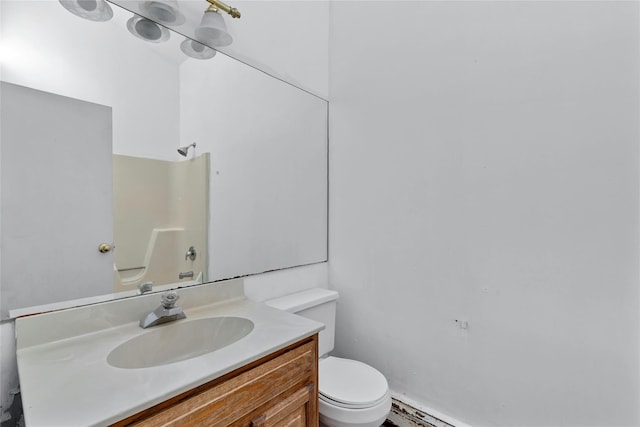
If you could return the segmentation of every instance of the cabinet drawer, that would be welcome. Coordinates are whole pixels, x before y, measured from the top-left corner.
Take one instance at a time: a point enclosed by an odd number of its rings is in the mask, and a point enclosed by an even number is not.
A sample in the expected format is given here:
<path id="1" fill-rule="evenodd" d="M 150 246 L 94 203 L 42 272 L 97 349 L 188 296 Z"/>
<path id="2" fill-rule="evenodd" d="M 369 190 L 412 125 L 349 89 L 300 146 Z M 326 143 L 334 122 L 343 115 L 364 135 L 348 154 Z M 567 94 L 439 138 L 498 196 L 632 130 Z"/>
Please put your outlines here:
<path id="1" fill-rule="evenodd" d="M 297 385 L 315 381 L 317 358 L 314 340 L 286 352 L 230 379 L 190 396 L 132 425 L 148 427 L 163 426 L 226 426 L 259 408 L 279 395 Z"/>

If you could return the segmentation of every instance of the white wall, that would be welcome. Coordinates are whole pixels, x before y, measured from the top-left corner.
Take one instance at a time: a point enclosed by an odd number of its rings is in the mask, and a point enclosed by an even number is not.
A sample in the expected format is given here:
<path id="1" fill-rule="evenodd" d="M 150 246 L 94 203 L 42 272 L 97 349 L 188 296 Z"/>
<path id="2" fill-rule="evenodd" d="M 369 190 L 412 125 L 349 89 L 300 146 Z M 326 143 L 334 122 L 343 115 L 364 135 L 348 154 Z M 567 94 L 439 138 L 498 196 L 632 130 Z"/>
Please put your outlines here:
<path id="1" fill-rule="evenodd" d="M 392 390 L 472 425 L 639 425 L 638 278 L 638 47 L 638 2 L 585 2 L 335 2 L 333 6 L 330 72 L 330 286 L 340 291 L 336 353 L 371 363 L 388 376 Z M 468 330 L 461 329 L 455 320 L 468 321 Z"/>
<path id="2" fill-rule="evenodd" d="M 245 295 L 251 300 L 261 302 L 270 299 L 279 297 L 303 290 L 314 288 L 328 288 L 328 268 L 327 263 L 314 264 L 249 276 L 244 278 Z"/>
<path id="3" fill-rule="evenodd" d="M 10 406 L 12 400 L 10 394 L 10 390 L 14 390 L 18 385 L 18 380 L 15 357 L 15 341 L 13 335 L 13 322 L 2 323 L 0 320 L 0 422 L 5 420 L 4 409 Z M 2 274 L 2 249 L 0 246 L 0 278 Z M 0 136 L 0 166 L 2 158 L 2 140 Z M 2 62 L 0 64 L 0 82 L 3 77 L 3 71 Z M 3 34 L 0 30 L 0 46 L 2 46 L 3 40 Z M 2 13 L 2 7 L 0 7 L 0 23 L 2 23 L 3 16 Z M 2 304 L 2 293 L 0 290 L 0 307 Z M 1 208 L 0 210 L 0 224 L 2 217 Z M 0 239 L 2 236 L 2 230 L 0 227 Z M 0 59 L 2 61 L 4 54 Z M 2 96 L 0 91 L 0 97 Z"/>

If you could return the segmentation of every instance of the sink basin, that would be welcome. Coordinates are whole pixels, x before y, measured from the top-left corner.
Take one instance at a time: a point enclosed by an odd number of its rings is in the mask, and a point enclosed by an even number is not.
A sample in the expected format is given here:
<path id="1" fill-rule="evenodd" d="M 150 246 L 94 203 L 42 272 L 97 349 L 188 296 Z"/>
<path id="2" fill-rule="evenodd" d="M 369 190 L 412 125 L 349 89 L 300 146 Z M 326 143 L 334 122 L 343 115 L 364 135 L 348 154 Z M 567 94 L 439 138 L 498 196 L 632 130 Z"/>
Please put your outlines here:
<path id="1" fill-rule="evenodd" d="M 234 343 L 247 335 L 254 329 L 253 321 L 239 317 L 210 317 L 156 326 L 150 331 L 130 339 L 113 349 L 107 357 L 107 362 L 114 367 L 128 369 L 146 368 L 164 365 L 190 359 L 225 347 Z"/>

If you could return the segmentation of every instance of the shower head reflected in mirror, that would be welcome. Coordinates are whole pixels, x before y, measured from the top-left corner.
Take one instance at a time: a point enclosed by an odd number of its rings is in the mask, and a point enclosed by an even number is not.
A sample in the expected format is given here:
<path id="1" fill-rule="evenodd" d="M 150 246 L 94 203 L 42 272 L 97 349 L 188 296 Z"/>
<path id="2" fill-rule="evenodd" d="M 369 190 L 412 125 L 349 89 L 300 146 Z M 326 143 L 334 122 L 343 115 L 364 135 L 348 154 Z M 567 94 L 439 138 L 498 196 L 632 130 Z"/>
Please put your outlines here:
<path id="1" fill-rule="evenodd" d="M 194 147 L 195 150 L 196 144 L 194 141 L 193 143 L 187 146 L 184 146 L 177 149 L 177 152 L 184 157 L 186 157 L 189 149 L 190 147 Z"/>

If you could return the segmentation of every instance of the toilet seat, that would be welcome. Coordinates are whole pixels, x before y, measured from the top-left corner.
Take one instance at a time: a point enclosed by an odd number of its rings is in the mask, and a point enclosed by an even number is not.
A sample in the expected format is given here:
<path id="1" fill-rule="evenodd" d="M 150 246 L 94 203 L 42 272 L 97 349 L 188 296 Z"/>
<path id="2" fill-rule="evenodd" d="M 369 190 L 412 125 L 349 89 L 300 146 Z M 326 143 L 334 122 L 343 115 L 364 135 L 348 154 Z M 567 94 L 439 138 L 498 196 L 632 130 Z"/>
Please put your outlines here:
<path id="1" fill-rule="evenodd" d="M 319 393 L 319 400 L 335 407 L 347 409 L 367 409 L 385 402 L 386 400 L 390 398 L 390 393 L 388 392 L 375 402 L 371 404 L 364 404 L 360 405 L 348 404 L 334 400 L 323 395 Z"/>
<path id="2" fill-rule="evenodd" d="M 384 376 L 374 368 L 362 362 L 334 357 L 328 357 L 319 361 L 319 398 L 328 404 L 347 409 L 363 409 L 376 406 L 389 399 L 389 393 L 388 384 Z"/>

